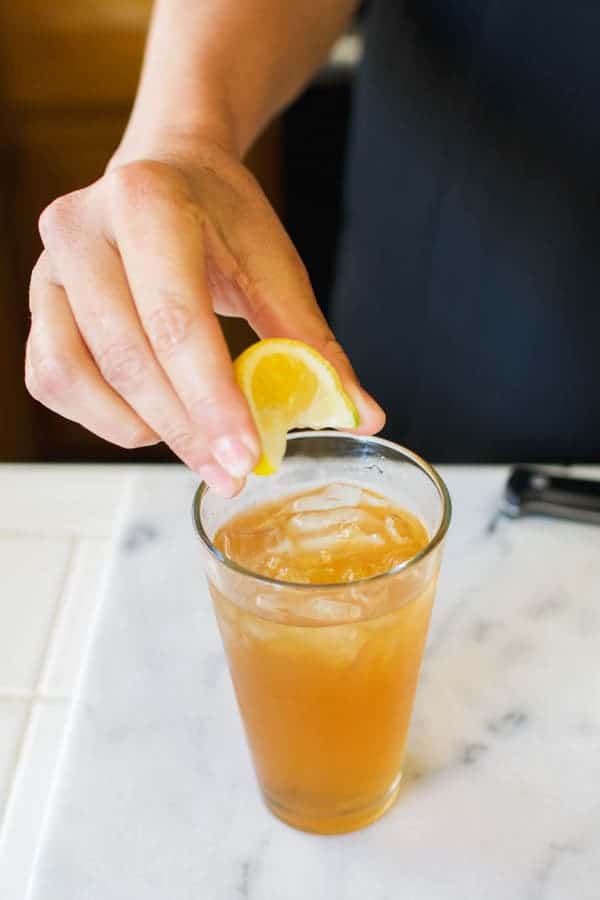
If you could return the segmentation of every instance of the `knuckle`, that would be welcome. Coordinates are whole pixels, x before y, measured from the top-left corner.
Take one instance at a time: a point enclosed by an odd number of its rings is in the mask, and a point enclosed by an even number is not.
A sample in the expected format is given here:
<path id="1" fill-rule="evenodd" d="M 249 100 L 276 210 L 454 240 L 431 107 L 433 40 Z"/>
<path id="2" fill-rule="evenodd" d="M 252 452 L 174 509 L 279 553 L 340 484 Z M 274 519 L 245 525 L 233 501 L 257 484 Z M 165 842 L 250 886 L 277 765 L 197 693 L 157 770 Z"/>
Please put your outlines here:
<path id="1" fill-rule="evenodd" d="M 251 430 L 253 426 L 247 405 L 239 389 L 233 380 L 223 376 L 219 381 L 218 387 L 215 394 L 200 393 L 195 395 L 186 397 L 185 405 L 190 419 L 202 432 L 207 437 L 213 437 L 223 433 L 236 433 L 239 429 Z"/>
<path id="2" fill-rule="evenodd" d="M 195 201 L 186 177 L 172 166 L 165 163 L 152 160 L 139 160 L 117 168 L 109 174 L 110 193 L 115 210 L 123 216 L 136 212 L 145 215 L 150 210 L 161 206 L 176 210 L 178 215 L 188 219 L 191 227 L 197 227 L 205 221 L 205 215 L 200 207 Z"/>
<path id="3" fill-rule="evenodd" d="M 34 352 L 29 351 L 27 356 L 25 376 L 25 382 L 27 389 L 31 395 L 35 399 L 43 403 L 53 403 L 65 396 L 72 390 L 76 377 L 73 365 L 66 357 L 56 354 L 41 356 L 36 356 Z"/>
<path id="4" fill-rule="evenodd" d="M 144 423 L 135 425 L 120 437 L 118 444 L 125 449 L 133 449 L 145 446 L 152 442 L 157 442 L 158 438 L 154 434 Z"/>
<path id="5" fill-rule="evenodd" d="M 119 201 L 136 203 L 150 195 L 162 185 L 164 175 L 160 171 L 160 165 L 147 160 L 138 160 L 114 169 L 107 177 L 111 186 L 114 197 Z"/>
<path id="6" fill-rule="evenodd" d="M 146 208 L 149 202 L 158 197 L 168 198 L 174 200 L 181 196 L 182 201 L 190 202 L 185 179 L 176 172 L 172 167 L 165 163 L 153 160 L 138 160 L 114 169 L 108 176 L 112 196 L 117 204 L 121 204 L 128 208 Z"/>
<path id="7" fill-rule="evenodd" d="M 44 209 L 39 218 L 38 226 L 40 235 L 45 246 L 52 245 L 62 241 L 75 231 L 79 215 L 78 202 L 74 193 L 57 198 Z"/>
<path id="8" fill-rule="evenodd" d="M 197 323 L 197 318 L 187 305 L 173 300 L 164 303 L 151 313 L 148 319 L 147 332 L 152 346 L 156 352 L 163 355 L 167 354 L 185 341 Z"/>
<path id="9" fill-rule="evenodd" d="M 99 368 L 105 380 L 112 386 L 118 390 L 127 388 L 139 382 L 146 368 L 145 354 L 142 348 L 135 343 L 127 342 L 119 342 L 109 346 L 100 353 L 97 360 Z"/>
<path id="10" fill-rule="evenodd" d="M 45 249 L 39 256 L 32 269 L 30 280 L 30 290 L 33 290 L 36 285 L 44 280 L 44 277 L 47 276 L 49 266 L 48 261 L 48 253 Z"/>
<path id="11" fill-rule="evenodd" d="M 189 462 L 193 461 L 196 462 L 200 453 L 204 459 L 205 454 L 199 449 L 197 436 L 190 432 L 185 430 L 179 430 L 166 433 L 164 440 L 177 456 Z"/>
<path id="12" fill-rule="evenodd" d="M 217 425 L 222 425 L 231 414 L 232 403 L 228 402 L 224 402 L 226 391 L 226 385 L 221 383 L 220 390 L 221 397 L 218 399 L 215 397 L 202 393 L 191 398 L 186 402 L 186 407 L 192 420 L 197 423 L 202 423 L 203 427 L 210 431 Z"/>

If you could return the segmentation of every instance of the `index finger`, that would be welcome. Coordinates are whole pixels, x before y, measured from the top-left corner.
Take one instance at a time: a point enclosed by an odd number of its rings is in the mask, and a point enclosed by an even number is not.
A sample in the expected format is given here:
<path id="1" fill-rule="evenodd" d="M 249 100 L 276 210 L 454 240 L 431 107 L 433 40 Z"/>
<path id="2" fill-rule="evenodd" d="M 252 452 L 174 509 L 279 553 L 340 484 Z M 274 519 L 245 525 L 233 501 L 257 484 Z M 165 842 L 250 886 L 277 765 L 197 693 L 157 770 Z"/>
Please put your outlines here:
<path id="1" fill-rule="evenodd" d="M 361 386 L 349 359 L 336 339 L 317 303 L 308 275 L 292 243 L 273 210 L 266 202 L 249 207 L 245 219 L 245 227 L 237 229 L 230 237 L 235 239 L 235 253 L 244 263 L 246 305 L 246 316 L 250 325 L 261 338 L 286 337 L 301 340 L 311 345 L 331 362 L 338 372 L 345 388 L 359 411 L 360 419 L 359 433 L 372 434 L 380 430 L 385 424 L 385 412 Z M 214 255 L 216 264 L 235 284 L 235 274 L 231 272 L 230 261 L 217 242 L 211 242 L 209 233 L 209 265 Z"/>
<path id="2" fill-rule="evenodd" d="M 259 455 L 259 441 L 249 408 L 235 381 L 227 345 L 213 310 L 204 270 L 203 228 L 201 211 L 194 203 L 183 178 L 162 163 L 144 162 L 130 165 L 113 171 L 112 212 L 114 233 L 141 322 L 156 356 L 192 420 L 207 435 L 213 455 L 233 476 L 243 477 L 251 471 Z"/>

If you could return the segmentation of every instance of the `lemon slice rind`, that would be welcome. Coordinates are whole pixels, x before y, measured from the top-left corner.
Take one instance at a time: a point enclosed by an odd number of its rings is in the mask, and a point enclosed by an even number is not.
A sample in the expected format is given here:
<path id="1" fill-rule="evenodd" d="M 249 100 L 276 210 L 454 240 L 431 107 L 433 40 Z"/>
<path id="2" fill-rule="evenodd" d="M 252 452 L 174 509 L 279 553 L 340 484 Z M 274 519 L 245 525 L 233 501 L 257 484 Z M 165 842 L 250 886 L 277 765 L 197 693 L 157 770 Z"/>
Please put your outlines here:
<path id="1" fill-rule="evenodd" d="M 249 404 L 261 440 L 262 454 L 254 470 L 254 474 L 265 475 L 276 473 L 285 454 L 287 431 L 296 428 L 320 429 L 324 428 L 349 429 L 358 427 L 359 417 L 356 408 L 344 390 L 338 374 L 333 366 L 312 347 L 298 340 L 273 338 L 260 341 L 250 346 L 234 361 L 234 371 L 237 381 Z"/>

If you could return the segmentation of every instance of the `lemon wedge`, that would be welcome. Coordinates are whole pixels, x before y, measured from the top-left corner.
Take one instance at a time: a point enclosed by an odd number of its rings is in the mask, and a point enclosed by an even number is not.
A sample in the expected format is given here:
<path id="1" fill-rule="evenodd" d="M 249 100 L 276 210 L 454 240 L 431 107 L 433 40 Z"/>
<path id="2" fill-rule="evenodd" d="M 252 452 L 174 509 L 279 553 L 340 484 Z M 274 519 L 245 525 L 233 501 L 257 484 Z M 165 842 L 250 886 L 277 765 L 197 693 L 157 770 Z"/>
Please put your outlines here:
<path id="1" fill-rule="evenodd" d="M 300 341 L 276 338 L 259 341 L 248 348 L 234 361 L 235 377 L 248 402 L 255 421 L 261 442 L 262 454 L 254 470 L 255 474 L 266 475 L 277 472 L 285 453 L 287 432 L 293 428 L 356 428 L 359 423 L 359 415 L 353 403 L 343 389 L 339 376 L 333 366 L 312 347 Z"/>

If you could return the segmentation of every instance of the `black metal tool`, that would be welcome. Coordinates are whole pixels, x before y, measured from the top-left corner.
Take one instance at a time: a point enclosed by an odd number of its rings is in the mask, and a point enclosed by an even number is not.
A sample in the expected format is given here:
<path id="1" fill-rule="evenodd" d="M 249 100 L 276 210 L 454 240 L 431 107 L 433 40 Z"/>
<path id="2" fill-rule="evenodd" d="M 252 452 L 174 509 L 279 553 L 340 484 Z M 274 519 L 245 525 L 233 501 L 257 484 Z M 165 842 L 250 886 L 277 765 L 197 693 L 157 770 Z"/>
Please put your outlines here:
<path id="1" fill-rule="evenodd" d="M 541 468 L 518 466 L 513 469 L 506 484 L 501 510 L 503 514 L 514 517 L 532 514 L 548 516 L 596 524 L 600 524 L 600 480 L 582 479 L 552 472 Z"/>

